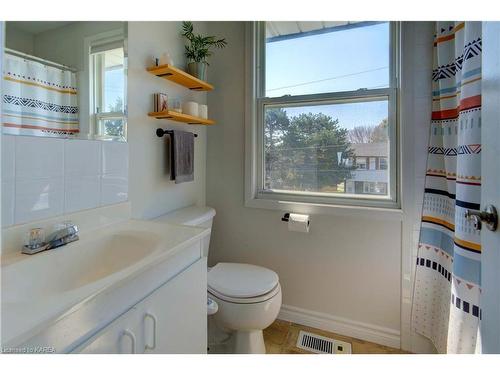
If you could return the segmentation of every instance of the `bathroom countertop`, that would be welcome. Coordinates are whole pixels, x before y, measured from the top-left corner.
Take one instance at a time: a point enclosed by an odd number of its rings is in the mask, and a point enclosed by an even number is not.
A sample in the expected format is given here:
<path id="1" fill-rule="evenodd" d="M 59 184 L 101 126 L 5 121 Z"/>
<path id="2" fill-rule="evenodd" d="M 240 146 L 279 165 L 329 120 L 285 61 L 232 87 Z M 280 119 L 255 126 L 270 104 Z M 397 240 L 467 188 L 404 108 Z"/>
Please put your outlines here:
<path id="1" fill-rule="evenodd" d="M 2 348 L 14 348 L 82 308 L 98 301 L 109 299 L 109 293 L 116 287 L 126 288 L 126 283 L 160 263 L 164 264 L 175 255 L 182 256 L 182 251 L 210 233 L 209 229 L 138 220 L 128 220 L 80 235 L 80 240 L 56 249 L 33 255 L 12 254 L 2 259 L 2 315 Z M 199 251 L 192 252 L 191 257 L 201 256 L 201 246 Z M 121 310 L 117 307 L 117 316 L 129 307 L 125 306 Z M 150 290 L 134 291 L 145 296 Z M 175 261 L 175 267 L 181 267 L 182 262 Z M 182 268 L 171 272 L 181 272 Z"/>

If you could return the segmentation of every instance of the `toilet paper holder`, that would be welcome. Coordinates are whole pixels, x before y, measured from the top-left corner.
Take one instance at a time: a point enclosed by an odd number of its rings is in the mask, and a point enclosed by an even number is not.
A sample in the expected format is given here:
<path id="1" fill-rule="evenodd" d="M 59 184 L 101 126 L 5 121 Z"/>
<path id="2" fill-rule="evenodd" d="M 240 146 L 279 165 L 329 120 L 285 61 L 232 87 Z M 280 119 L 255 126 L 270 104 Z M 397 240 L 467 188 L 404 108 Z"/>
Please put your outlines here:
<path id="1" fill-rule="evenodd" d="M 285 213 L 281 219 L 281 221 L 288 222 L 290 217 L 290 213 Z"/>
<path id="2" fill-rule="evenodd" d="M 285 222 L 289 222 L 290 218 L 290 213 L 285 213 L 281 219 L 281 221 Z M 308 219 L 308 224 L 309 226 L 310 222 Z"/>

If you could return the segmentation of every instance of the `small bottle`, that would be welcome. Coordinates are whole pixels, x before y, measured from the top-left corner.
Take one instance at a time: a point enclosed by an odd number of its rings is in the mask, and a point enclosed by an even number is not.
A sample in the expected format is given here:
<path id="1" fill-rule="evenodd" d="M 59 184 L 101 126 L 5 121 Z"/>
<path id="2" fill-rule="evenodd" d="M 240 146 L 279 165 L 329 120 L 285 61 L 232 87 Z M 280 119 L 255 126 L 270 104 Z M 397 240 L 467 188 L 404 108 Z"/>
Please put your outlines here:
<path id="1" fill-rule="evenodd" d="M 159 64 L 162 65 L 169 65 L 173 66 L 173 60 L 171 56 L 168 52 L 164 52 L 160 57 Z"/>
<path id="2" fill-rule="evenodd" d="M 182 113 L 182 107 L 181 100 L 178 98 L 170 98 L 169 96 L 168 101 L 168 109 L 175 112 Z"/>

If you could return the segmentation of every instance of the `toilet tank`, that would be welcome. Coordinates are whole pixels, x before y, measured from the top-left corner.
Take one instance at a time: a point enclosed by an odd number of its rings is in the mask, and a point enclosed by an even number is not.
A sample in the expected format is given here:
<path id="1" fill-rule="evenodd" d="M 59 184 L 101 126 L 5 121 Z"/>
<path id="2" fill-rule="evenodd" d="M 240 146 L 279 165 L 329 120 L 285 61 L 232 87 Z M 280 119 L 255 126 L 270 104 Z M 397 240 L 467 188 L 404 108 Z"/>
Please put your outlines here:
<path id="1" fill-rule="evenodd" d="M 162 216 L 152 219 L 156 222 L 162 222 L 181 225 L 194 226 L 206 228 L 212 228 L 213 219 L 216 213 L 214 208 L 203 206 L 191 206 L 179 209 Z M 210 235 L 203 239 L 202 245 L 203 247 L 203 256 L 208 257 L 210 239 Z"/>

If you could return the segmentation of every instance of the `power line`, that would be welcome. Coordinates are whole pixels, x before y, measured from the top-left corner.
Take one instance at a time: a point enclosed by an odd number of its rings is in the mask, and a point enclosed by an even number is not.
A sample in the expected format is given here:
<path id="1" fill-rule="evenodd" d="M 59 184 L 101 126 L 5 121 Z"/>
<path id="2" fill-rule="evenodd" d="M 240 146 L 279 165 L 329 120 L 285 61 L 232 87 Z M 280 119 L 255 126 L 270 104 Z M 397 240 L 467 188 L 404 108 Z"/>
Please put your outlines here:
<path id="1" fill-rule="evenodd" d="M 381 67 L 379 68 L 371 69 L 354 73 L 346 74 L 347 75 L 336 76 L 318 80 L 305 82 L 293 85 L 280 87 L 271 89 L 267 89 L 266 91 L 274 91 L 287 88 L 291 88 L 301 86 L 317 83 L 342 78 L 353 76 L 369 72 L 377 71 L 385 69 L 388 69 L 388 67 Z"/>

